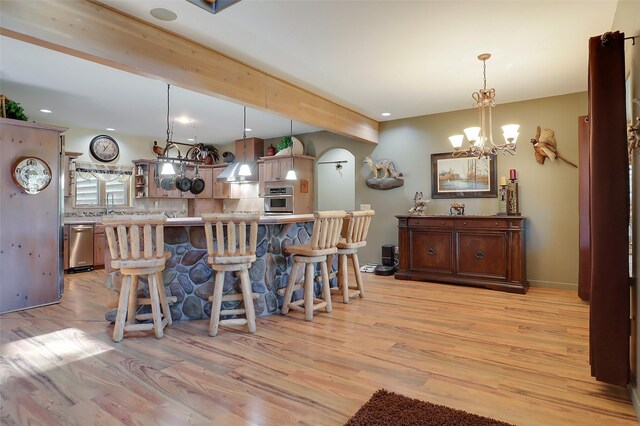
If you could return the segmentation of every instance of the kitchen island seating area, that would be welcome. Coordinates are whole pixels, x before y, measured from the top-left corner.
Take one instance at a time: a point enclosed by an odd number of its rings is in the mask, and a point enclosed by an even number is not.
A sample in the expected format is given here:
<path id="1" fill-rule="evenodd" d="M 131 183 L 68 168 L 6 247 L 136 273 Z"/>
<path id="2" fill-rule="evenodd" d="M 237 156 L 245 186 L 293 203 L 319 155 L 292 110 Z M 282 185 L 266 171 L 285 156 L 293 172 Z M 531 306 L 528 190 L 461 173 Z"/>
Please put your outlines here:
<path id="1" fill-rule="evenodd" d="M 327 260 L 327 255 L 336 255 L 344 218 L 348 214 L 342 210 L 337 211 L 314 212 L 315 219 L 311 238 L 307 243 L 285 247 L 285 254 L 293 256 L 293 263 L 288 284 L 284 293 L 284 300 L 282 306 L 282 313 L 286 314 L 291 310 L 303 312 L 307 321 L 312 321 L 314 311 L 324 308 L 329 314 L 332 310 L 331 298 Z M 321 288 L 322 300 L 315 297 L 315 263 L 320 263 L 321 275 Z M 305 265 L 304 281 L 302 285 L 295 283 L 296 273 L 300 265 Z M 292 302 L 293 291 L 304 288 L 303 298 Z"/>
<path id="2" fill-rule="evenodd" d="M 212 303 L 209 330 L 209 336 L 217 336 L 219 324 L 226 325 L 247 325 L 249 333 L 254 333 L 256 329 L 255 318 L 256 318 L 253 300 L 259 296 L 253 293 L 248 271 L 252 263 L 256 261 L 256 249 L 258 229 L 259 214 L 204 214 L 200 217 L 204 221 L 208 259 L 208 263 L 215 272 L 213 295 L 209 299 Z M 223 294 L 225 275 L 228 271 L 240 277 L 241 294 Z M 244 307 L 240 309 L 222 309 L 222 302 L 237 301 L 242 299 Z M 235 318 L 221 319 L 220 316 L 244 315 L 244 318 Z"/>
<path id="3" fill-rule="evenodd" d="M 154 330 L 156 338 L 162 338 L 164 327 L 173 323 L 168 304 L 169 298 L 174 303 L 175 297 L 166 296 L 162 275 L 167 259 L 171 258 L 171 253 L 164 250 L 164 225 L 168 219 L 163 215 L 150 215 L 146 216 L 119 216 L 102 218 L 111 258 L 111 267 L 119 270 L 123 277 L 112 340 L 116 342 L 122 341 L 125 331 L 137 331 Z M 147 275 L 149 298 L 138 298 L 138 283 L 140 275 Z M 151 305 L 151 313 L 137 314 L 139 305 Z M 152 323 L 137 323 L 137 321 L 152 320 Z"/>

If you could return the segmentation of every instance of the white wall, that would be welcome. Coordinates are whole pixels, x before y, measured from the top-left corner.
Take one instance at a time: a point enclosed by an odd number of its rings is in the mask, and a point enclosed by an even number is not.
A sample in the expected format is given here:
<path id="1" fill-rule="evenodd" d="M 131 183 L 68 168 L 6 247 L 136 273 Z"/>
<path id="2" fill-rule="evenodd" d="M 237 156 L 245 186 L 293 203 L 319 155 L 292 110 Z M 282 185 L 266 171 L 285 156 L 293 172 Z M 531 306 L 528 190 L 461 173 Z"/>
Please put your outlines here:
<path id="1" fill-rule="evenodd" d="M 341 148 L 334 148 L 324 153 L 316 162 L 317 184 L 317 210 L 355 210 L 355 156 L 348 150 Z M 343 167 L 340 170 L 336 169 L 336 164 L 332 163 L 328 164 L 319 164 L 325 162 L 331 162 L 334 161 L 347 161 L 339 164 Z"/>

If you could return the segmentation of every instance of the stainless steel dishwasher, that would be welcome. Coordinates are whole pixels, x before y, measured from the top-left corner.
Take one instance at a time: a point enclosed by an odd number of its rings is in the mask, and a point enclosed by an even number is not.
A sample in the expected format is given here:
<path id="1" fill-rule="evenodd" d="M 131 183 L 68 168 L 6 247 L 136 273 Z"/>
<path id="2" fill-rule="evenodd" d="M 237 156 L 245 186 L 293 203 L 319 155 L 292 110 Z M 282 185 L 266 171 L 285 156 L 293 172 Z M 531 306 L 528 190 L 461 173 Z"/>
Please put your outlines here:
<path id="1" fill-rule="evenodd" d="M 94 248 L 93 243 L 94 239 L 93 230 L 93 225 L 71 225 L 69 231 L 69 272 L 77 272 L 83 270 L 89 270 L 93 269 L 93 264 Z"/>

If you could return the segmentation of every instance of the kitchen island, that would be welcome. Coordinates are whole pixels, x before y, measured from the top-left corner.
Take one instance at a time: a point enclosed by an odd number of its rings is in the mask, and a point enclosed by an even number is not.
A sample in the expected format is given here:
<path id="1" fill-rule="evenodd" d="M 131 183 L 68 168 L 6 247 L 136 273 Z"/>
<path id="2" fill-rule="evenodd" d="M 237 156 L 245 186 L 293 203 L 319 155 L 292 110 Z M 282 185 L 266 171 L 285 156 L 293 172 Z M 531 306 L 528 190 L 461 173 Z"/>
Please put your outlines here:
<path id="1" fill-rule="evenodd" d="M 207 298 L 213 294 L 214 272 L 207 262 L 206 240 L 203 221 L 198 216 L 184 218 L 169 218 L 164 231 L 165 249 L 173 254 L 167 262 L 163 276 L 166 293 L 176 297 L 177 301 L 170 306 L 173 320 L 203 319 L 210 317 L 211 305 Z M 278 313 L 284 298 L 276 292 L 287 285 L 292 264 L 291 258 L 282 253 L 287 245 L 302 244 L 309 240 L 313 229 L 314 216 L 311 214 L 295 215 L 261 216 L 259 223 L 256 254 L 257 259 L 248 270 L 253 292 L 260 296 L 253 301 L 257 317 Z M 238 293 L 240 288 L 239 278 L 228 272 L 225 276 L 224 294 Z M 106 285 L 113 288 L 119 288 L 119 273 L 112 272 Z M 223 309 L 233 309 L 241 303 L 237 301 L 223 302 Z M 146 279 L 140 277 L 141 291 L 146 291 Z M 115 316 L 115 309 L 107 312 L 107 319 L 112 320 Z M 302 269 L 297 279 L 302 280 Z M 149 305 L 142 308 L 148 309 Z"/>

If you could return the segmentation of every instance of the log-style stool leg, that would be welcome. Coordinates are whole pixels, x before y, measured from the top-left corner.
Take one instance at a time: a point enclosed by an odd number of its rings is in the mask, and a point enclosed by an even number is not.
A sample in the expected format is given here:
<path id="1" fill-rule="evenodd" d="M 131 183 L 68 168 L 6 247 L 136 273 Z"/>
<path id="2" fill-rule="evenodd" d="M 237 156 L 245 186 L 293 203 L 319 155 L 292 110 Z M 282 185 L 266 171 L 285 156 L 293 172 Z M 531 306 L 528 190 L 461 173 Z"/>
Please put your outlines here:
<path id="1" fill-rule="evenodd" d="M 353 253 L 352 256 L 352 260 L 354 271 L 354 273 L 360 298 L 364 298 L 365 297 L 364 290 L 363 281 L 360 269 L 359 261 L 357 253 Z M 347 294 L 348 296 L 348 291 Z"/>
<path id="2" fill-rule="evenodd" d="M 328 313 L 332 312 L 332 307 L 330 286 L 328 273 L 328 269 L 326 261 L 320 262 L 321 266 L 322 282 L 322 290 L 323 298 L 326 303 L 325 311 Z"/>
<path id="3" fill-rule="evenodd" d="M 338 277 L 339 287 L 342 291 L 343 295 L 343 303 L 348 304 L 350 297 L 349 299 L 348 273 L 347 254 L 339 254 Z"/>
<path id="4" fill-rule="evenodd" d="M 114 342 L 120 342 L 123 338 L 124 328 L 126 321 L 129 297 L 131 286 L 132 276 L 125 276 L 123 280 L 120 295 L 119 302 L 114 329 L 113 338 Z"/>
<path id="5" fill-rule="evenodd" d="M 163 324 L 161 310 L 160 305 L 158 285 L 156 274 L 149 274 L 149 289 L 151 302 L 152 314 L 154 329 L 156 338 L 163 338 Z"/>
<path id="6" fill-rule="evenodd" d="M 313 317 L 314 293 L 314 264 L 310 262 L 306 264 L 304 287 L 304 296 L 305 318 L 308 321 L 312 321 Z"/>
<path id="7" fill-rule="evenodd" d="M 294 289 L 296 276 L 298 268 L 300 264 L 297 262 L 295 262 L 295 256 L 293 261 L 292 268 L 288 282 L 285 292 L 281 312 L 283 314 L 287 314 L 289 311 L 289 303 L 291 303 L 292 298 Z"/>
<path id="8" fill-rule="evenodd" d="M 137 295 L 138 289 L 138 283 L 139 275 L 134 275 L 130 277 L 132 278 L 129 294 L 127 313 L 127 323 L 131 324 L 135 324 L 135 317 L 137 313 L 138 305 L 138 299 Z"/>
<path id="9" fill-rule="evenodd" d="M 156 272 L 155 275 L 158 288 L 160 302 L 162 310 L 163 315 L 168 325 L 172 325 L 172 317 L 169 308 L 167 298 L 163 281 L 163 277 L 162 272 Z"/>
<path id="10" fill-rule="evenodd" d="M 245 315 L 247 320 L 249 332 L 254 334 L 256 330 L 255 318 L 256 319 L 254 306 L 252 294 L 252 290 L 247 269 L 240 270 L 240 278 L 243 296 L 244 307 L 245 311 Z"/>
<path id="11" fill-rule="evenodd" d="M 212 298 L 211 317 L 210 316 L 209 335 L 212 336 L 216 336 L 218 332 L 218 327 L 220 319 L 221 306 L 225 271 L 216 271 L 215 274 L 214 285 L 214 289 Z"/>

